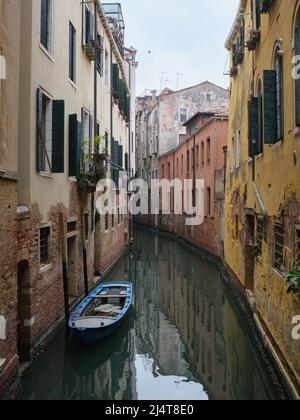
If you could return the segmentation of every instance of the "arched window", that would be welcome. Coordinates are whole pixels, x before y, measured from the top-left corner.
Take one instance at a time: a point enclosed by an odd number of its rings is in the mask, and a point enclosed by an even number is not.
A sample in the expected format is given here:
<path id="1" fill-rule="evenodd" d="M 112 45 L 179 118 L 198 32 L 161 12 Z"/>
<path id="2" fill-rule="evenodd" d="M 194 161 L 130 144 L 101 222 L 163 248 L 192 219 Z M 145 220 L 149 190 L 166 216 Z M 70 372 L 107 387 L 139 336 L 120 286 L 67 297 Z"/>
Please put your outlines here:
<path id="1" fill-rule="evenodd" d="M 275 50 L 274 61 L 274 68 L 276 72 L 276 92 L 277 114 L 277 140 L 283 140 L 283 133 L 284 117 L 283 113 L 284 109 L 283 102 L 284 98 L 283 97 L 283 58 L 282 53 L 278 45 Z"/>
<path id="2" fill-rule="evenodd" d="M 294 54 L 296 58 L 295 65 L 298 65 L 300 61 L 300 4 L 299 2 L 298 8 L 295 19 L 294 34 Z M 296 126 L 300 128 L 300 78 L 296 76 L 295 81 L 295 114 Z M 298 55 L 299 59 L 296 59 Z"/>

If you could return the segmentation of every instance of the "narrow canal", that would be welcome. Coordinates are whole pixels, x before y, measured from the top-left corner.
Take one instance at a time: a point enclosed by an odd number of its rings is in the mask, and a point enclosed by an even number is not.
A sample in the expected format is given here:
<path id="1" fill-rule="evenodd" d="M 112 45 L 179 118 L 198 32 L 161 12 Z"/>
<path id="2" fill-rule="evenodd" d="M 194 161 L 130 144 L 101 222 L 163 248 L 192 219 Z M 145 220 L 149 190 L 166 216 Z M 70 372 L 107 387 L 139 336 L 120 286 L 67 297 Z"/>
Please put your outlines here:
<path id="1" fill-rule="evenodd" d="M 73 339 L 67 338 L 63 330 L 52 344 L 23 376 L 20 399 L 31 400 L 102 400 L 141 400 L 207 400 L 211 399 L 232 400 L 267 400 L 287 398 L 274 370 L 267 358 L 261 351 L 250 323 L 233 291 L 226 283 L 217 268 L 195 252 L 170 239 L 137 229 L 134 255 L 121 261 L 108 278 L 112 280 L 132 280 L 135 288 L 135 300 L 133 309 L 123 325 L 113 336 L 91 347 L 85 347 Z"/>

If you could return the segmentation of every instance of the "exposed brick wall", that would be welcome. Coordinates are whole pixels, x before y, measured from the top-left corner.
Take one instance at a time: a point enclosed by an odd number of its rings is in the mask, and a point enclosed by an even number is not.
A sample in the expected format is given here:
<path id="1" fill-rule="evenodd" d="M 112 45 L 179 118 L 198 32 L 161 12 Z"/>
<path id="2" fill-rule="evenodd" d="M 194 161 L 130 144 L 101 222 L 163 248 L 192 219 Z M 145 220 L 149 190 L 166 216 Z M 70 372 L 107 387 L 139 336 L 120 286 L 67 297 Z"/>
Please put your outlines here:
<path id="1" fill-rule="evenodd" d="M 15 372 L 18 363 L 17 352 L 16 327 L 16 312 L 17 290 L 17 255 L 16 232 L 16 211 L 17 205 L 16 182 L 0 178 L 0 271 L 0 316 L 4 316 L 6 320 L 6 340 L 0 340 L 0 359 L 6 359 L 6 364 L 0 374 L 0 389 L 8 378 Z"/>

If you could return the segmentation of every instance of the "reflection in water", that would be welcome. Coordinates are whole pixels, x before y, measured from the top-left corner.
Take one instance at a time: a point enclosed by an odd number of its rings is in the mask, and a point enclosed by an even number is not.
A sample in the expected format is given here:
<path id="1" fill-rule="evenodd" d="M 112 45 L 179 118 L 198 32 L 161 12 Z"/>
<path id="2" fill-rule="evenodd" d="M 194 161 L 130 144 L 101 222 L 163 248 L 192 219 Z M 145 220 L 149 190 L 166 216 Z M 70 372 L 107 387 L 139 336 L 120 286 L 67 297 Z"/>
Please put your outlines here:
<path id="1" fill-rule="evenodd" d="M 23 381 L 21 399 L 66 399 L 71 400 L 86 399 L 128 400 L 145 399 L 180 400 L 232 399 L 276 399 L 286 397 L 284 391 L 273 384 L 274 374 L 268 372 L 245 320 L 231 294 L 227 289 L 219 272 L 210 264 L 177 243 L 139 229 L 136 233 L 135 256 L 121 261 L 108 280 L 132 280 L 135 287 L 134 307 L 124 323 L 114 335 L 94 346 L 84 346 L 73 339 L 66 338 L 64 331 L 25 375 Z"/>

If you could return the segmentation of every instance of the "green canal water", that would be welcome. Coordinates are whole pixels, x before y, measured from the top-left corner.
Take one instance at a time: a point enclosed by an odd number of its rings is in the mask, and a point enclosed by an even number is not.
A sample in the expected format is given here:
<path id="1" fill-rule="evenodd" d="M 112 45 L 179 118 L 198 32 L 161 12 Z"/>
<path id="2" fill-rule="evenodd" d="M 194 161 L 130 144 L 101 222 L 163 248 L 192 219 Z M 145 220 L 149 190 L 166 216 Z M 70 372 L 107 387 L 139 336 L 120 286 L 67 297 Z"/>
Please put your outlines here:
<path id="1" fill-rule="evenodd" d="M 134 253 L 120 261 L 107 280 L 131 280 L 134 284 L 134 305 L 127 319 L 114 335 L 94 346 L 84 346 L 62 331 L 51 345 L 25 373 L 22 379 L 22 389 L 19 399 L 28 400 L 229 400 L 270 400 L 287 398 L 273 367 L 258 341 L 253 327 L 236 293 L 224 280 L 214 264 L 192 250 L 169 238 L 137 229 Z"/>

